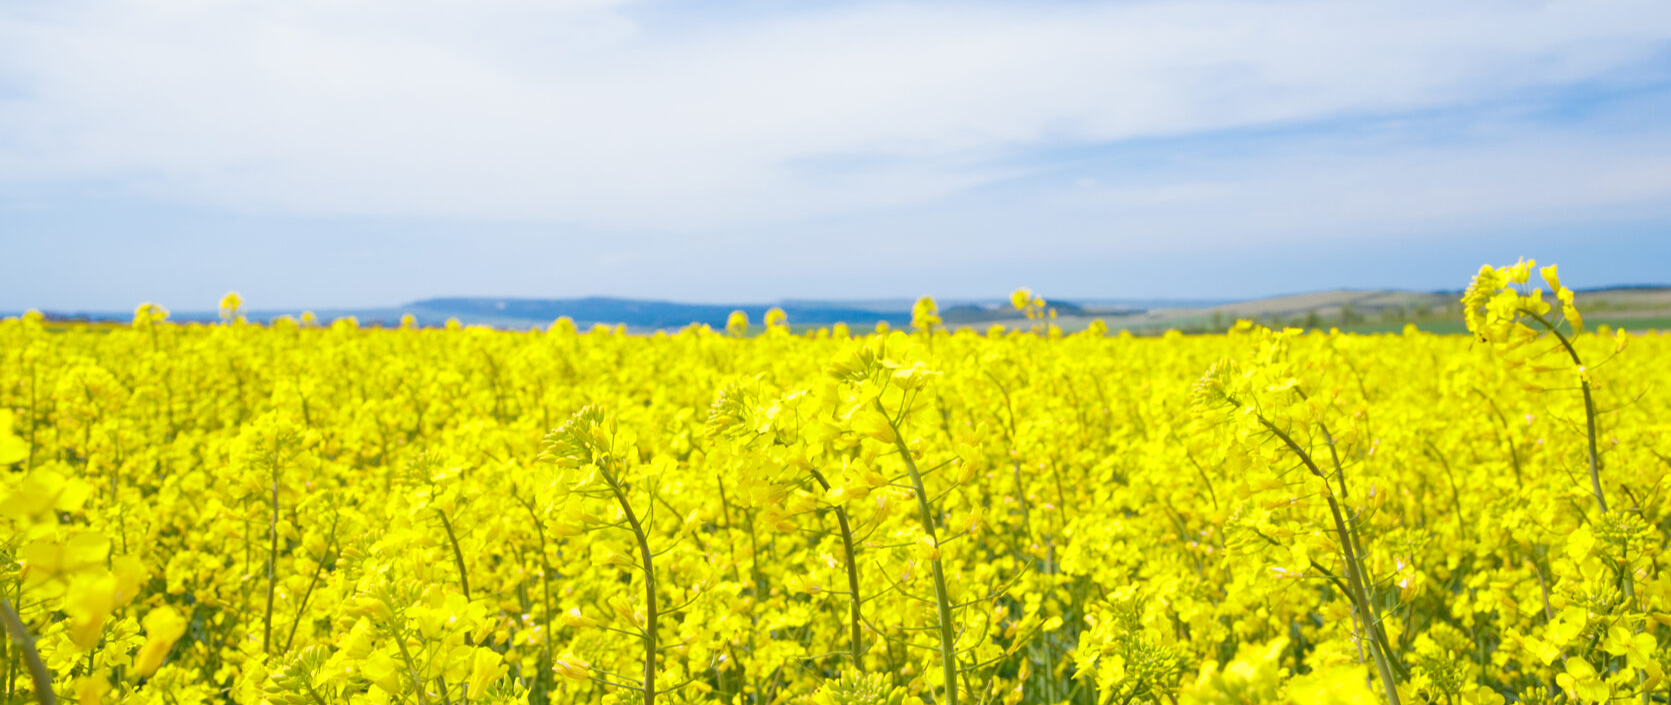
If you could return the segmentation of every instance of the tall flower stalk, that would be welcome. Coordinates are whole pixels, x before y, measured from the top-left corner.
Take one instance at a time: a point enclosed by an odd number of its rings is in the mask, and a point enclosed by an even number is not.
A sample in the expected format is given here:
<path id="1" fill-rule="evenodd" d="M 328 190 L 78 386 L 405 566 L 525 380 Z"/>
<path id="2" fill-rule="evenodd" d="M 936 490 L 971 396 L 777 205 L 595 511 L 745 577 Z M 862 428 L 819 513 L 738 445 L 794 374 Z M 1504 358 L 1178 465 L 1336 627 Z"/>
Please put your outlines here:
<path id="1" fill-rule="evenodd" d="M 635 690 L 642 695 L 644 705 L 654 705 L 657 695 L 657 663 L 659 639 L 657 581 L 647 528 L 641 521 L 630 499 L 631 486 L 627 478 L 636 452 L 629 434 L 624 434 L 615 420 L 596 407 L 585 407 L 562 426 L 546 435 L 541 457 L 564 468 L 581 470 L 584 474 L 570 482 L 569 490 L 578 496 L 611 498 L 620 511 L 638 549 L 639 561 L 635 568 L 641 572 L 644 580 L 644 619 L 639 628 L 643 646 L 643 680 L 635 686 L 593 678 L 608 684 Z"/>

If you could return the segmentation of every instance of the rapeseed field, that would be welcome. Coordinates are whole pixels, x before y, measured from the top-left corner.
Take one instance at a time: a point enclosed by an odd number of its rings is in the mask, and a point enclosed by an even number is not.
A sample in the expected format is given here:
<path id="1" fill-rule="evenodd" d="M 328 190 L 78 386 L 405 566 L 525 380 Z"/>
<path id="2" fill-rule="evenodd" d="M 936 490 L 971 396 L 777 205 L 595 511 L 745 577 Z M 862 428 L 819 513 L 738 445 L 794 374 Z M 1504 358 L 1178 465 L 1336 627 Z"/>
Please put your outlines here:
<path id="1" fill-rule="evenodd" d="M 1139 337 L 1058 330 L 1046 301 L 1023 290 L 1011 302 L 1034 323 L 1025 329 L 945 330 L 930 299 L 918 303 L 910 330 L 828 328 L 794 335 L 781 314 L 649 336 L 558 320 L 545 330 L 361 328 L 353 319 L 250 324 L 229 295 L 219 325 L 179 325 L 148 304 L 122 329 L 49 324 L 36 313 L 0 322 L 0 587 L 7 630 L 0 687 L 7 702 L 465 705 L 469 703 L 723 703 L 729 705 L 1271 703 L 1665 703 L 1671 695 L 1671 580 L 1660 563 L 1671 529 L 1671 337 L 1584 328 L 1580 300 L 1549 266 L 1483 267 L 1463 296 L 1470 335 L 1348 335 L 1237 324 L 1222 335 Z"/>

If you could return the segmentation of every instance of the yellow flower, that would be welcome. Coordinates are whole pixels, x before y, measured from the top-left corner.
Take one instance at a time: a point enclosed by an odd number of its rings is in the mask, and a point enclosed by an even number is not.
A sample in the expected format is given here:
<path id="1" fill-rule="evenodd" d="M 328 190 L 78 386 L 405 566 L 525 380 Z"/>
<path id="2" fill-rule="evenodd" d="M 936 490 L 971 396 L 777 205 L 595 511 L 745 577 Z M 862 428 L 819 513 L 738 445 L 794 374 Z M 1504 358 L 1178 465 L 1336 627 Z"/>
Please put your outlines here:
<path id="1" fill-rule="evenodd" d="M 587 629 L 596 627 L 599 623 L 595 620 L 584 616 L 578 607 L 570 609 L 562 615 L 561 620 L 564 624 L 570 627 Z"/>
<path id="2" fill-rule="evenodd" d="M 146 639 L 135 658 L 134 671 L 137 676 L 148 676 L 156 671 L 180 637 L 185 633 L 187 622 L 171 607 L 164 605 L 152 610 L 146 615 L 142 623 L 146 631 Z"/>
<path id="3" fill-rule="evenodd" d="M 149 577 L 149 572 L 144 564 L 138 557 L 131 555 L 125 555 L 111 559 L 111 570 L 116 579 L 114 598 L 118 605 L 125 604 L 130 601 L 138 595 L 143 582 Z"/>
<path id="4" fill-rule="evenodd" d="M 490 648 L 476 647 L 473 651 L 470 673 L 467 683 L 469 696 L 478 697 L 494 682 L 498 680 L 509 671 L 508 666 L 503 664 L 503 658 Z"/>
<path id="5" fill-rule="evenodd" d="M 13 434 L 13 417 L 10 409 L 0 409 L 0 466 L 19 462 L 27 458 L 29 453 L 29 446 L 27 442 Z"/>
<path id="6" fill-rule="evenodd" d="M 1552 264 L 1541 269 L 1540 273 L 1543 279 L 1551 286 L 1552 292 L 1558 296 L 1565 290 L 1558 278 L 1558 265 Z"/>
<path id="7" fill-rule="evenodd" d="M 402 691 L 401 676 L 402 665 L 391 652 L 394 647 L 388 647 L 374 652 L 359 662 L 360 674 L 367 680 L 375 684 L 384 691 L 391 694 L 398 694 Z"/>
<path id="8" fill-rule="evenodd" d="M 914 545 L 914 552 L 918 559 L 925 561 L 932 561 L 939 560 L 941 556 L 940 550 L 933 538 L 927 535 L 923 535 L 919 537 Z"/>
<path id="9" fill-rule="evenodd" d="M 1575 305 L 1575 295 L 1573 291 L 1568 289 L 1564 289 L 1558 292 L 1558 298 L 1562 304 L 1562 313 L 1574 331 L 1582 331 L 1584 327 L 1584 322 L 1580 313 Z"/>
<path id="10" fill-rule="evenodd" d="M 740 310 L 735 310 L 727 317 L 726 330 L 730 335 L 737 337 L 741 337 L 747 334 L 749 326 L 748 314 Z"/>
<path id="11" fill-rule="evenodd" d="M 102 635 L 105 622 L 116 605 L 117 581 L 115 576 L 107 572 L 72 576 L 65 594 L 63 609 L 70 619 L 71 635 L 74 644 L 88 650 L 98 643 Z"/>
<path id="12" fill-rule="evenodd" d="M 553 670 L 566 678 L 585 682 L 590 676 L 590 663 L 571 654 L 565 654 L 553 661 Z"/>
<path id="13" fill-rule="evenodd" d="M 107 678 L 101 675 L 86 675 L 76 678 L 73 686 L 79 705 L 99 705 L 105 694 L 111 690 L 111 685 Z"/>
<path id="14" fill-rule="evenodd" d="M 1556 680 L 1558 685 L 1576 700 L 1586 703 L 1604 703 L 1612 698 L 1612 688 L 1598 673 L 1594 667 L 1587 660 L 1577 657 L 1570 657 L 1566 660 L 1565 672 L 1556 675 Z"/>
<path id="15" fill-rule="evenodd" d="M 37 539 L 19 549 L 18 557 L 24 566 L 25 577 L 32 582 L 71 578 L 89 571 L 101 569 L 108 558 L 110 547 L 109 539 L 102 534 L 91 532 L 76 532 L 62 541 L 51 538 Z M 42 493 L 36 497 L 44 501 L 46 506 L 54 506 L 61 511 L 65 505 L 62 495 L 53 496 Z M 48 473 L 39 473 L 47 477 L 55 477 Z"/>
<path id="16" fill-rule="evenodd" d="M 941 324 L 942 320 L 938 313 L 937 305 L 933 298 L 925 296 L 917 300 L 913 307 L 912 314 L 912 326 L 917 329 L 927 331 Z"/>
<path id="17" fill-rule="evenodd" d="M 1316 671 L 1304 676 L 1294 678 L 1289 687 L 1288 694 L 1293 702 L 1320 705 L 1375 705 L 1382 701 L 1368 687 L 1359 669 L 1343 666 Z"/>
<path id="18" fill-rule="evenodd" d="M 234 320 L 239 318 L 243 304 L 241 296 L 236 292 L 228 292 L 221 300 L 219 304 L 220 313 L 220 317 L 225 320 Z"/>
<path id="19" fill-rule="evenodd" d="M 918 361 L 909 366 L 896 369 L 891 376 L 892 382 L 905 391 L 911 391 L 922 387 L 929 378 L 939 375 L 941 373 L 928 369 L 924 362 Z"/>
<path id="20" fill-rule="evenodd" d="M 136 308 L 131 327 L 138 329 L 149 329 L 166 321 L 169 315 L 169 311 L 158 304 L 146 302 Z"/>
<path id="21" fill-rule="evenodd" d="M 1621 625 L 1613 625 L 1608 631 L 1602 646 L 1603 650 L 1617 656 L 1625 656 L 1629 664 L 1634 668 L 1647 669 L 1652 663 L 1658 643 L 1650 632 L 1632 633 L 1631 630 Z"/>
<path id="22" fill-rule="evenodd" d="M 882 442 L 892 444 L 898 439 L 898 435 L 887 417 L 882 413 L 873 409 L 862 408 L 854 411 L 849 420 L 850 427 L 856 432 Z"/>

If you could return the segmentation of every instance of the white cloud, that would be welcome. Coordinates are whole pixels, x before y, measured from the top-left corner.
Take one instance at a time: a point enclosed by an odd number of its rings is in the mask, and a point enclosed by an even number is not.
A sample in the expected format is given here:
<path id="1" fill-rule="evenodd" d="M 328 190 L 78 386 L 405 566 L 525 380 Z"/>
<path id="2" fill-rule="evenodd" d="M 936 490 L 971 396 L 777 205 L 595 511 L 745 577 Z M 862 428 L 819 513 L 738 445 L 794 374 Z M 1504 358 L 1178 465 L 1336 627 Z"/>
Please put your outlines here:
<path id="1" fill-rule="evenodd" d="M 148 197 L 279 214 L 500 218 L 569 222 L 602 229 L 706 230 L 845 214 L 938 201 L 1027 173 L 1014 158 L 1038 150 L 1476 104 L 1556 85 L 1612 80 L 1664 51 L 1671 38 L 1671 6 L 1660 0 L 1565 0 L 1546 2 L 1347 1 L 865 4 L 772 15 L 677 22 L 677 6 L 607 2 L 340 0 L 128 0 L 0 9 L 0 88 L 0 157 L 0 183 L 116 183 Z M 1400 210 L 1402 193 L 1442 213 L 1446 201 L 1508 209 L 1535 203 L 1491 182 L 1534 166 L 1501 151 L 1469 161 L 1483 194 L 1435 194 L 1419 160 L 1444 155 L 1417 151 L 1365 185 L 1394 194 L 1335 204 L 1333 211 Z M 1574 207 L 1667 194 L 1663 172 L 1615 142 L 1573 138 L 1557 146 L 1562 160 L 1609 176 L 1569 195 Z M 1234 173 L 1168 186 L 1146 196 L 1133 184 L 1104 200 L 1176 204 L 1217 194 L 1338 188 L 1339 169 L 1285 159 L 1301 182 L 1210 184 L 1258 178 Z"/>
<path id="2" fill-rule="evenodd" d="M 1462 144 L 1413 144 L 1340 137 L 1298 137 L 1248 153 L 1179 158 L 1091 189 L 1065 184 L 1031 211 L 1073 213 L 1075 218 L 1127 225 L 1164 235 L 1167 248 L 1246 237 L 1273 244 L 1330 236 L 1346 238 L 1427 232 L 1463 225 L 1506 227 L 1629 217 L 1633 208 L 1641 215 L 1671 219 L 1671 130 L 1626 134 L 1568 134 L 1555 129 L 1509 124 L 1499 126 L 1495 134 Z"/>

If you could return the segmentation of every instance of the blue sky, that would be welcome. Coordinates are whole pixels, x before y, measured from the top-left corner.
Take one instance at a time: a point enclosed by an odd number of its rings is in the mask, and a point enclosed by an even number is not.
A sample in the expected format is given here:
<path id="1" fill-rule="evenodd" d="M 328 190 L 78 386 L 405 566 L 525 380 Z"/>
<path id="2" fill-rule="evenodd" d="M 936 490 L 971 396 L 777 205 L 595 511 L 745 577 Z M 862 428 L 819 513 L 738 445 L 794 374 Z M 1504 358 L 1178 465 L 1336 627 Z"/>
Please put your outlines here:
<path id="1" fill-rule="evenodd" d="M 0 309 L 121 310 L 152 300 L 178 310 L 208 308 L 231 288 L 257 308 L 381 306 L 437 295 L 556 296 L 612 295 L 730 303 L 796 298 L 995 297 L 1024 284 L 1056 299 L 1240 298 L 1338 287 L 1460 289 L 1479 264 L 1527 256 L 1558 263 L 1571 286 L 1671 282 L 1671 2 L 1656 0 L 1467 1 L 1365 0 L 697 3 L 683 0 L 121 0 L 0 4 Z"/>

